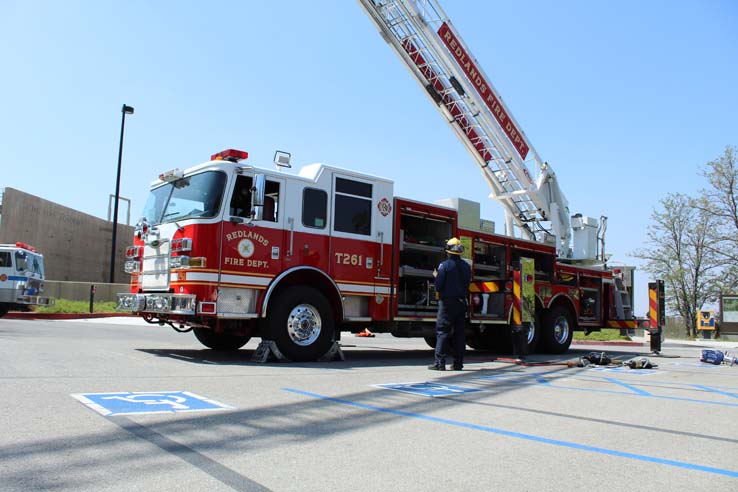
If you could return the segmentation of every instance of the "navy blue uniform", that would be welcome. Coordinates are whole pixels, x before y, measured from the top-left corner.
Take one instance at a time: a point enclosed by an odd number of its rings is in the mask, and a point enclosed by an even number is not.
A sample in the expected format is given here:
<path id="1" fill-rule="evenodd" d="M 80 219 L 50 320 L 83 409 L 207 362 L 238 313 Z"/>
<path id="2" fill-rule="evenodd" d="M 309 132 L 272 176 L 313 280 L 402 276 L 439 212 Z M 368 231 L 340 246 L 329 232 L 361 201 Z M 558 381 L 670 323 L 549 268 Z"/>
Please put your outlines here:
<path id="1" fill-rule="evenodd" d="M 449 257 L 439 265 L 435 283 L 435 289 L 439 296 L 439 301 L 436 330 L 435 367 L 445 367 L 445 361 L 449 336 L 452 336 L 452 345 L 455 351 L 454 369 L 460 370 L 463 366 L 466 342 L 465 337 L 465 320 L 468 307 L 469 286 L 471 277 L 471 268 L 459 255 L 449 255 Z"/>

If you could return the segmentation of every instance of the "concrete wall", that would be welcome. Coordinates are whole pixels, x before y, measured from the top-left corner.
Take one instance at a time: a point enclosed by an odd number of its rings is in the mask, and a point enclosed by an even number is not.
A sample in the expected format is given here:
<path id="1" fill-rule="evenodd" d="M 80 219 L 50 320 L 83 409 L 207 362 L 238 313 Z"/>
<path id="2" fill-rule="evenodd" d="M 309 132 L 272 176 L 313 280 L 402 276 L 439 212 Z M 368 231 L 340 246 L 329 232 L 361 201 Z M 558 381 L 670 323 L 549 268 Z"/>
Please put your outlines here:
<path id="1" fill-rule="evenodd" d="M 24 242 L 33 246 L 43 254 L 47 279 L 61 281 L 105 282 L 109 280 L 112 233 L 112 222 L 107 221 L 11 188 L 4 188 L 0 213 L 0 243 Z M 132 243 L 134 227 L 118 223 L 117 238 L 115 276 L 116 281 L 127 282 L 130 277 L 124 272 L 125 250 Z"/>
<path id="2" fill-rule="evenodd" d="M 129 292 L 129 284 L 123 284 L 117 283 L 113 284 L 105 283 L 79 282 L 51 281 L 46 281 L 43 296 L 57 299 L 61 299 L 81 301 L 89 301 L 91 285 L 95 285 L 96 289 L 94 301 L 98 302 L 111 301 L 116 302 L 117 298 L 116 294 Z"/>

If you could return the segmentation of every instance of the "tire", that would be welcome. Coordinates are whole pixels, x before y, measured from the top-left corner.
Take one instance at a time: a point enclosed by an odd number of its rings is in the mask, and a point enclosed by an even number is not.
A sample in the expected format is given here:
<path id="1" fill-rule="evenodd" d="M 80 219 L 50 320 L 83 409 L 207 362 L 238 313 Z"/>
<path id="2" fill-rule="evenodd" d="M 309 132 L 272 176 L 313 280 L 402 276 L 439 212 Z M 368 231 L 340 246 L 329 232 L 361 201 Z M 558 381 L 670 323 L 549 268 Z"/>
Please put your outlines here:
<path id="1" fill-rule="evenodd" d="M 205 346 L 211 349 L 221 351 L 234 351 L 239 349 L 247 343 L 251 337 L 243 335 L 236 335 L 225 333 L 217 333 L 211 329 L 199 328 L 194 328 L 193 331 L 197 339 Z"/>
<path id="2" fill-rule="evenodd" d="M 545 317 L 546 322 L 540 334 L 544 349 L 547 353 L 556 354 L 561 354 L 567 351 L 571 344 L 574 327 L 574 321 L 569 309 L 561 305 L 557 305 L 550 309 Z"/>
<path id="3" fill-rule="evenodd" d="M 437 337 L 434 336 L 424 337 L 427 344 L 435 351 L 436 346 L 437 342 Z M 456 352 L 452 345 L 449 339 L 447 350 L 447 355 L 454 357 L 456 356 Z"/>
<path id="4" fill-rule="evenodd" d="M 528 334 L 528 354 L 532 354 L 536 352 L 540 343 L 542 328 L 543 330 L 542 318 L 540 308 L 535 310 L 534 320 L 529 329 Z"/>
<path id="5" fill-rule="evenodd" d="M 513 343 L 511 327 L 509 326 L 503 326 L 496 329 L 489 335 L 490 350 L 497 354 L 504 355 L 513 354 Z"/>
<path id="6" fill-rule="evenodd" d="M 288 358 L 294 361 L 315 361 L 329 350 L 334 336 L 334 319 L 331 306 L 327 299 L 319 292 L 313 288 L 301 286 L 292 286 L 282 292 L 271 307 L 267 319 L 267 338 L 274 340 L 281 352 Z"/>
<path id="7" fill-rule="evenodd" d="M 425 336 L 424 339 L 428 346 L 431 348 L 435 349 L 437 338 L 434 336 Z"/>
<path id="8" fill-rule="evenodd" d="M 474 350 L 487 350 L 486 344 L 484 343 L 483 334 L 476 332 L 466 337 L 466 343 L 468 347 Z"/>

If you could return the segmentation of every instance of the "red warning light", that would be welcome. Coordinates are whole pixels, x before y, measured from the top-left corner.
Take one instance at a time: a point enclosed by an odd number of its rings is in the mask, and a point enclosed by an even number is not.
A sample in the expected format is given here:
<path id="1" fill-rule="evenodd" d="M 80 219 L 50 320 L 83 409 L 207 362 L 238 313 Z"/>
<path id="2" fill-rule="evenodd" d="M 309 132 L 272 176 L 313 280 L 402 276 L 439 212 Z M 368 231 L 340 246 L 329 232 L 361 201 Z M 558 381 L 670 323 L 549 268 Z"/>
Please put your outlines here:
<path id="1" fill-rule="evenodd" d="M 234 149 L 228 149 L 212 155 L 210 160 L 226 160 L 232 162 L 238 162 L 242 160 L 246 160 L 248 157 L 248 152 Z"/>

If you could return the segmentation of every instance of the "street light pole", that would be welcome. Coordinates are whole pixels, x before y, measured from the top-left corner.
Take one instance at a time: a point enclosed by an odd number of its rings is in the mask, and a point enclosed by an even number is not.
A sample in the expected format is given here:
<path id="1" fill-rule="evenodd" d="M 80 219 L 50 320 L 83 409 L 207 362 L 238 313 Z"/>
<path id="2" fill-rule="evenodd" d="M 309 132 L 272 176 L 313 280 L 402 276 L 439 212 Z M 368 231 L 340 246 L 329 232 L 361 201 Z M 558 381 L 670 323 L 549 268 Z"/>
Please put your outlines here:
<path id="1" fill-rule="evenodd" d="M 122 115 L 120 138 L 117 169 L 113 219 L 110 267 L 109 282 L 114 284 L 115 280 L 115 256 L 117 241 L 117 226 L 118 222 L 119 194 L 122 156 L 124 135 L 125 118 L 127 114 L 134 114 L 134 108 L 124 104 L 121 109 Z"/>

